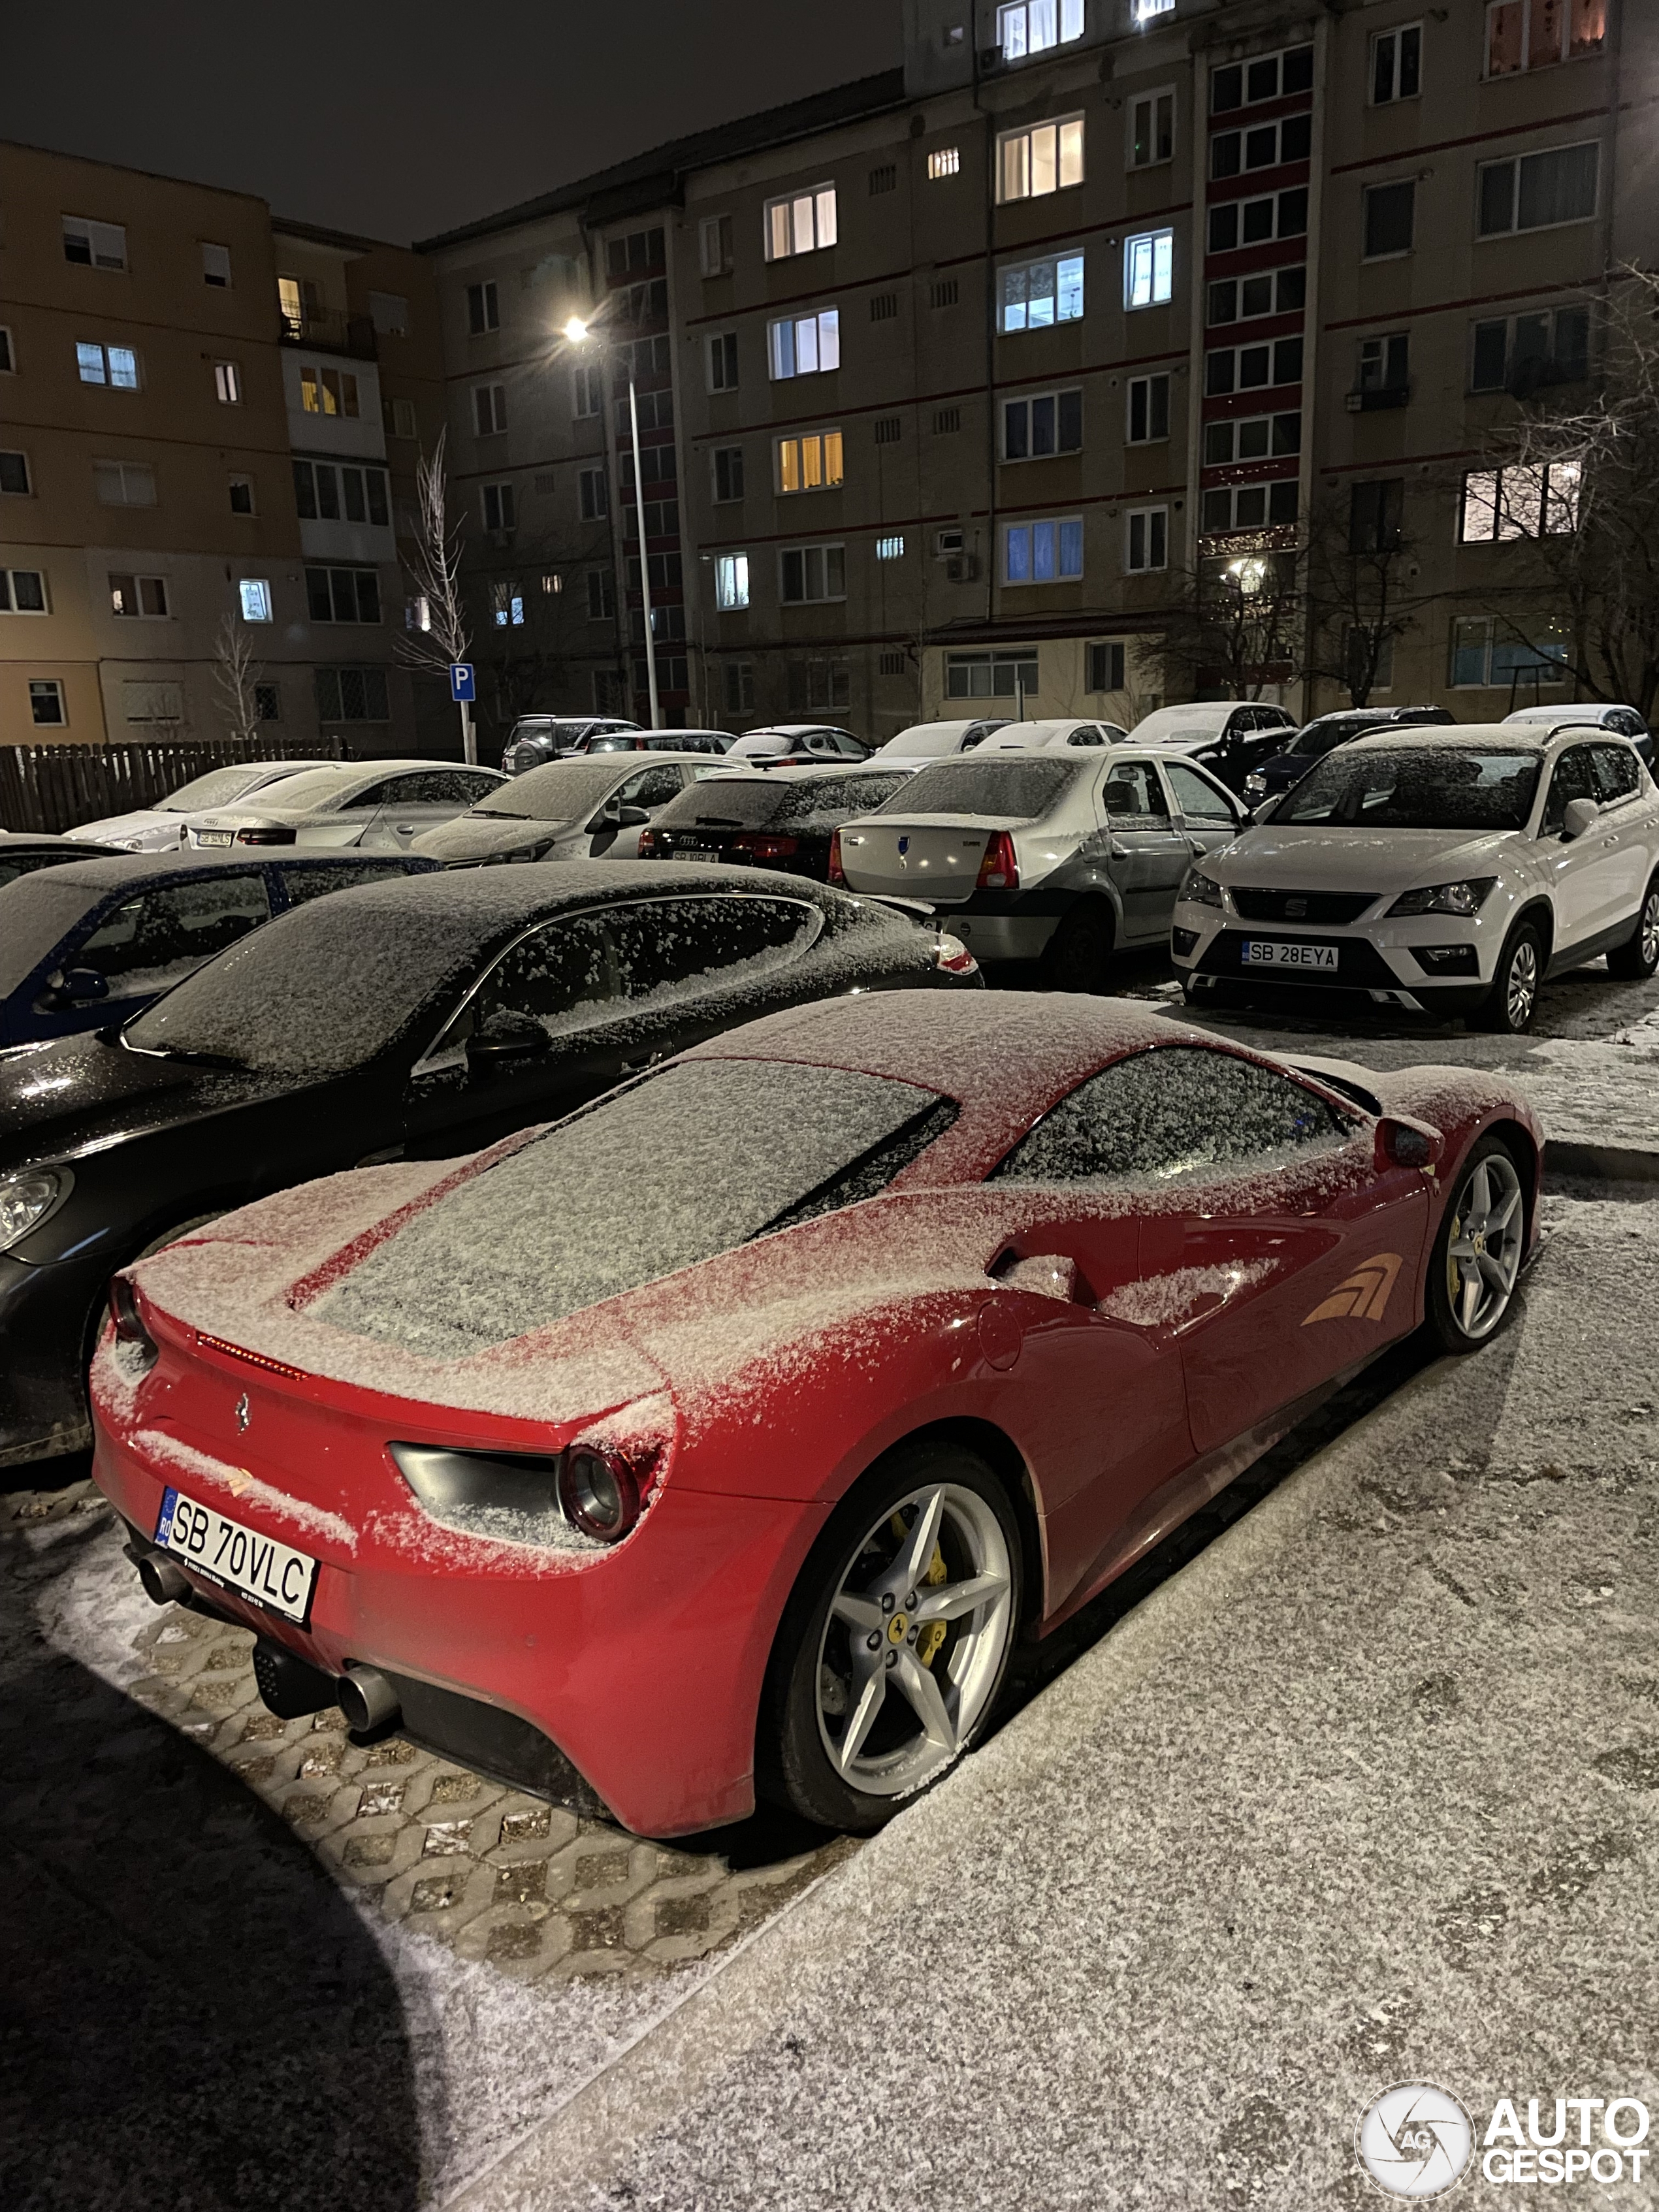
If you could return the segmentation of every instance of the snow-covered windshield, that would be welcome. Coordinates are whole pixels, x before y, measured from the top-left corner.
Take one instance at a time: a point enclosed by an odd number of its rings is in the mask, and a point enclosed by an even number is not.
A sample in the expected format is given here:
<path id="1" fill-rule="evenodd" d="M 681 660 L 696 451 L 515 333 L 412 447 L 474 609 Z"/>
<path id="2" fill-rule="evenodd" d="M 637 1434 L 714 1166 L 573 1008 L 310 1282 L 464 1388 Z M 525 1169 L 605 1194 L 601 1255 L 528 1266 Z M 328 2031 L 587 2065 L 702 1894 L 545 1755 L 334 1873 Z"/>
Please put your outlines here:
<path id="1" fill-rule="evenodd" d="M 915 1156 L 905 1133 L 930 1127 L 943 1104 L 937 1093 L 889 1079 L 794 1063 L 712 1060 L 682 1062 L 565 1121 L 456 1187 L 392 1235 L 313 1310 L 332 1327 L 438 1358 L 464 1357 L 719 1255 L 815 1209 L 809 1202 L 866 1159 L 890 1149 L 894 1159 L 875 1189 Z"/>
<path id="2" fill-rule="evenodd" d="M 290 810 L 305 810 L 325 806 L 337 800 L 362 772 L 344 763 L 310 769 L 283 778 L 267 792 L 252 794 L 260 805 Z"/>
<path id="3" fill-rule="evenodd" d="M 491 790 L 487 803 L 470 809 L 470 817 L 496 817 L 534 819 L 556 823 L 574 822 L 605 802 L 614 786 L 622 779 L 617 761 L 606 759 L 561 761 L 530 770 L 511 782 Z"/>
<path id="4" fill-rule="evenodd" d="M 1296 785 L 1272 816 L 1275 824 L 1326 824 L 1340 827 L 1460 830 L 1474 832 L 1519 830 L 1528 818 L 1538 781 L 1539 757 L 1534 752 L 1469 746 L 1413 744 L 1395 749 L 1340 749 L 1330 754 Z"/>
<path id="5" fill-rule="evenodd" d="M 1230 703 L 1197 705 L 1159 709 L 1138 722 L 1131 734 L 1136 743 L 1155 743 L 1169 739 L 1218 733 L 1234 709 Z"/>
<path id="6" fill-rule="evenodd" d="M 256 931 L 180 983 L 123 1031 L 126 1042 L 141 1049 L 202 1056 L 276 1074 L 315 1078 L 362 1065 L 391 1045 L 444 986 L 471 973 L 481 939 L 464 912 L 467 887 L 450 877 L 413 880 L 445 884 L 447 896 L 410 901 L 412 884 L 396 880 L 321 897 Z"/>
<path id="7" fill-rule="evenodd" d="M 1320 757 L 1333 750 L 1340 744 L 1356 738 L 1382 724 L 1345 720 L 1322 721 L 1306 725 L 1285 747 L 1286 753 L 1300 757 Z"/>
<path id="8" fill-rule="evenodd" d="M 1085 766 L 1081 763 L 1014 754 L 944 760 L 921 769 L 877 811 L 881 814 L 985 816 L 1023 819 L 1040 817 L 1055 807 Z"/>
<path id="9" fill-rule="evenodd" d="M 269 778 L 272 786 L 289 778 L 282 771 L 273 775 L 270 763 L 227 766 L 210 772 L 186 783 L 160 803 L 159 811 L 182 811 L 224 808 L 263 779 Z"/>

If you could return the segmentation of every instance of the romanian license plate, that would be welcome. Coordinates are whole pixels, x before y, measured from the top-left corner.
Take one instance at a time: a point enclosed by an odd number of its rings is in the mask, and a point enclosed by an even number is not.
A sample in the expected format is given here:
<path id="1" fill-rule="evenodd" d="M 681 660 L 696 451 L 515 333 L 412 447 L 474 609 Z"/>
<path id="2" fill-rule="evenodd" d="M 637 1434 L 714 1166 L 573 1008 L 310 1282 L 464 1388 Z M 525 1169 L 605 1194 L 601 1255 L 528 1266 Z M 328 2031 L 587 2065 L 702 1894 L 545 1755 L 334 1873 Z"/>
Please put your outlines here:
<path id="1" fill-rule="evenodd" d="M 224 831 L 203 830 L 196 833 L 195 842 L 201 847 L 229 847 L 233 842 L 232 833 Z"/>
<path id="2" fill-rule="evenodd" d="M 1276 939 L 1269 940 L 1245 940 L 1243 948 L 1243 963 L 1246 966 L 1337 971 L 1339 958 L 1337 947 Z"/>
<path id="3" fill-rule="evenodd" d="M 175 1555 L 206 1577 L 304 1626 L 307 1621 L 319 1563 L 269 1536 L 263 1535 L 168 1487 L 165 1492 L 155 1534 L 155 1546 Z"/>

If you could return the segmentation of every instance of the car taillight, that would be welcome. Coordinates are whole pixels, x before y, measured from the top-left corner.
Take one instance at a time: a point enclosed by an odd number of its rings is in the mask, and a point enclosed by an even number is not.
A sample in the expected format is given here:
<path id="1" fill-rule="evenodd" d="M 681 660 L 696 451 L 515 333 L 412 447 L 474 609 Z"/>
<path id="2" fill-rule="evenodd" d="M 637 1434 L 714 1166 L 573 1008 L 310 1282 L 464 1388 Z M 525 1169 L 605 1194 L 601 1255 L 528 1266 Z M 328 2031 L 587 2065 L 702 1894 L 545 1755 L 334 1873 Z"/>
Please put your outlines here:
<path id="1" fill-rule="evenodd" d="M 296 841 L 296 831 L 291 828 L 246 828 L 236 832 L 236 842 L 240 844 L 252 846 L 280 846 L 293 845 Z"/>
<path id="2" fill-rule="evenodd" d="M 1019 878 L 1014 845 L 1011 832 L 995 830 L 988 836 L 978 873 L 976 889 L 1018 889 Z"/>
<path id="3" fill-rule="evenodd" d="M 842 863 L 840 829 L 832 831 L 828 859 L 827 880 L 831 885 L 846 887 L 847 881 Z"/>
<path id="4" fill-rule="evenodd" d="M 747 832 L 738 835 L 732 839 L 732 849 L 757 860 L 782 859 L 794 855 L 798 850 L 798 840 L 789 836 Z"/>
<path id="5" fill-rule="evenodd" d="M 974 956 L 960 940 L 948 934 L 941 934 L 934 944 L 934 965 L 941 971 L 957 975 L 963 975 L 975 973 L 978 966 Z"/>
<path id="6" fill-rule="evenodd" d="M 659 848 L 657 833 L 649 830 L 642 830 L 639 835 L 638 851 L 640 857 L 655 857 L 659 855 Z"/>
<path id="7" fill-rule="evenodd" d="M 113 1277 L 109 1286 L 109 1304 L 116 1340 L 128 1350 L 128 1366 L 137 1366 L 146 1373 L 159 1359 L 159 1348 L 144 1323 L 134 1286 L 125 1275 Z"/>

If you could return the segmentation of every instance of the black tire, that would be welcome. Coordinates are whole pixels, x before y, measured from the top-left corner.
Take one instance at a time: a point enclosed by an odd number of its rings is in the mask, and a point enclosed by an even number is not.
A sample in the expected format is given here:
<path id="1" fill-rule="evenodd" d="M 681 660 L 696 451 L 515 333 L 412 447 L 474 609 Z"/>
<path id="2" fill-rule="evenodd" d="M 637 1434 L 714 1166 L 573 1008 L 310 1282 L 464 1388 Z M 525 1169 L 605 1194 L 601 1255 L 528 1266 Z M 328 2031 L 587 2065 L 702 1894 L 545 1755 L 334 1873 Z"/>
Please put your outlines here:
<path id="1" fill-rule="evenodd" d="M 871 1834 L 950 1771 L 981 1736 L 997 1705 L 1021 1621 L 1024 1553 L 1018 1517 L 999 1475 L 975 1453 L 946 1441 L 925 1441 L 896 1448 L 860 1480 L 822 1531 L 798 1579 L 780 1624 L 763 1697 L 757 1748 L 757 1779 L 761 1796 L 822 1826 L 852 1833 Z M 899 1772 L 882 1791 L 860 1789 L 845 1778 L 830 1755 L 819 1705 L 826 1685 L 833 1686 L 836 1633 L 851 1644 L 854 1632 L 831 1620 L 831 1610 L 846 1582 L 859 1581 L 872 1541 L 904 1525 L 899 1513 L 916 1494 L 945 1486 L 953 1495 L 957 1513 L 967 1504 L 999 1531 L 1007 1565 L 1008 1596 L 999 1626 L 1000 1650 L 963 1650 L 963 1674 L 975 1684 L 971 1714 L 953 1750 L 912 1784 L 902 1784 Z M 894 1687 L 865 1741 L 874 1747 L 884 1721 L 898 1747 L 885 1755 L 902 1762 L 906 1735 L 921 1729 L 915 1711 Z M 933 1558 L 951 1581 L 972 1565 L 960 1528 L 945 1524 Z M 957 1642 L 940 1642 L 922 1662 L 943 1681 L 957 1658 Z M 886 1668 L 919 1656 L 902 1640 L 896 1651 L 882 1654 Z M 950 1626 L 963 1639 L 981 1633 L 972 1616 Z M 902 1597 L 885 1619 L 905 1627 Z M 913 1620 L 908 1645 L 917 1640 Z"/>
<path id="2" fill-rule="evenodd" d="M 1112 908 L 1103 901 L 1093 898 L 1081 901 L 1062 919 L 1046 950 L 1043 959 L 1043 975 L 1051 989 L 1069 994 L 1103 994 L 1109 990 L 1115 935 Z"/>
<path id="3" fill-rule="evenodd" d="M 1528 1170 L 1502 1139 L 1492 1134 L 1479 1139 L 1448 1181 L 1448 1202 L 1430 1257 L 1425 1298 L 1425 1325 L 1443 1351 L 1459 1356 L 1478 1351 L 1503 1328 L 1514 1306 L 1513 1281 L 1495 1313 L 1477 1313 L 1474 1328 L 1466 1327 L 1462 1316 L 1461 1288 L 1467 1277 L 1467 1263 L 1452 1260 L 1455 1233 L 1468 1229 L 1463 1203 L 1483 1164 L 1492 1161 L 1491 1184 L 1504 1183 L 1515 1194 L 1513 1272 L 1517 1276 L 1527 1237 Z"/>
<path id="4" fill-rule="evenodd" d="M 1529 1030 L 1534 1018 L 1546 964 L 1542 936 L 1536 922 L 1524 920 L 1516 926 L 1504 945 L 1488 996 L 1471 1018 L 1474 1026 L 1498 1034 L 1520 1035 Z"/>
<path id="5" fill-rule="evenodd" d="M 1608 974 L 1620 980 L 1639 981 L 1652 977 L 1659 969 L 1659 874 L 1649 883 L 1630 938 L 1625 945 L 1615 947 L 1606 955 Z"/>

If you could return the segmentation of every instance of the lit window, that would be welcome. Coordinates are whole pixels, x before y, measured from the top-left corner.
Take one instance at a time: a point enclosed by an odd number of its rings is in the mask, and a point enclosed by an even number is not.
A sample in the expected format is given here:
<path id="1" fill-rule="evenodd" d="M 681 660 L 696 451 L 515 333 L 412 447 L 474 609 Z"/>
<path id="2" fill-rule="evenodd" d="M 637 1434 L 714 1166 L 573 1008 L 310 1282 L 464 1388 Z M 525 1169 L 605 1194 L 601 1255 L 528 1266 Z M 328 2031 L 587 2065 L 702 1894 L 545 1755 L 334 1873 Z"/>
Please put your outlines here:
<path id="1" fill-rule="evenodd" d="M 509 584 L 498 583 L 492 587 L 492 609 L 494 626 L 498 628 L 522 626 L 525 618 L 523 597 Z"/>
<path id="2" fill-rule="evenodd" d="M 1601 52 L 1606 43 L 1607 0 L 1489 0 L 1486 14 L 1486 74 L 1489 78 L 1505 76 Z"/>
<path id="3" fill-rule="evenodd" d="M 133 619 L 160 619 L 167 617 L 169 608 L 166 580 L 161 576 L 111 573 L 107 579 L 112 612 L 116 617 Z"/>
<path id="4" fill-rule="evenodd" d="M 1124 247 L 1124 303 L 1127 309 L 1136 309 L 1170 302 L 1172 293 L 1173 231 L 1168 229 L 1127 237 Z"/>
<path id="5" fill-rule="evenodd" d="M 769 325 L 769 356 L 770 377 L 775 380 L 834 370 L 840 366 L 839 310 L 833 308 L 806 316 L 775 321 Z"/>
<path id="6" fill-rule="evenodd" d="M 768 202 L 765 210 L 765 246 L 767 259 L 784 258 L 835 246 L 837 236 L 836 193 L 834 184 L 827 184 L 801 193 Z"/>
<path id="7" fill-rule="evenodd" d="M 905 550 L 905 538 L 901 533 L 878 537 L 875 550 L 877 561 L 890 561 L 902 558 Z"/>
<path id="8" fill-rule="evenodd" d="M 1082 37 L 1085 27 L 1083 0 L 1013 0 L 1013 4 L 1000 5 L 997 12 L 998 41 L 1005 61 L 1016 61 Z"/>
<path id="9" fill-rule="evenodd" d="M 1168 509 L 1164 506 L 1131 510 L 1126 517 L 1126 567 L 1132 574 L 1164 569 L 1168 567 Z"/>
<path id="10" fill-rule="evenodd" d="M 745 552 L 717 556 L 715 562 L 715 592 L 717 605 L 722 611 L 745 609 L 750 602 L 749 559 Z"/>
<path id="11" fill-rule="evenodd" d="M 1160 15 L 1175 11 L 1176 0 L 1133 0 L 1132 16 L 1137 25 L 1141 25 Z"/>
<path id="12" fill-rule="evenodd" d="M 358 382 L 355 374 L 329 368 L 302 364 L 300 372 L 302 410 L 331 417 L 356 418 L 359 413 Z"/>
<path id="13" fill-rule="evenodd" d="M 1084 182 L 1084 123 L 1080 117 L 1001 135 L 998 142 L 999 197 L 1005 202 L 1046 195 Z"/>
<path id="14" fill-rule="evenodd" d="M 939 180 L 960 173 L 960 152 L 957 146 L 936 149 L 928 154 L 927 173 L 930 180 Z"/>
<path id="15" fill-rule="evenodd" d="M 273 617 L 270 585 L 268 580 L 243 578 L 237 586 L 242 619 L 249 623 L 270 623 Z"/>
<path id="16" fill-rule="evenodd" d="M 1009 586 L 1079 579 L 1083 574 L 1083 524 L 1079 518 L 1008 525 L 1004 532 L 1004 580 Z"/>
<path id="17" fill-rule="evenodd" d="M 215 364 L 214 372 L 216 398 L 223 404 L 240 404 L 243 398 L 242 382 L 240 368 L 234 362 L 221 362 Z"/>
<path id="18" fill-rule="evenodd" d="M 138 389 L 139 379 L 136 353 L 131 349 L 78 341 L 76 349 L 79 378 L 82 383 L 131 390 Z"/>
<path id="19" fill-rule="evenodd" d="M 1506 541 L 1574 533 L 1577 526 L 1580 466 L 1576 461 L 1468 472 L 1464 478 L 1459 535 L 1462 544 Z"/>
<path id="20" fill-rule="evenodd" d="M 1078 254 L 1004 267 L 999 271 L 999 327 L 1005 334 L 1050 326 L 1057 323 L 1081 318 L 1084 312 L 1084 256 Z"/>
<path id="21" fill-rule="evenodd" d="M 842 432 L 835 430 L 779 440 L 777 443 L 778 489 L 782 495 L 840 485 L 843 479 Z"/>

